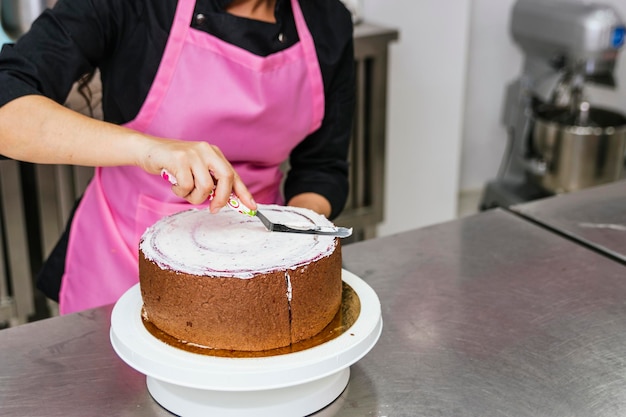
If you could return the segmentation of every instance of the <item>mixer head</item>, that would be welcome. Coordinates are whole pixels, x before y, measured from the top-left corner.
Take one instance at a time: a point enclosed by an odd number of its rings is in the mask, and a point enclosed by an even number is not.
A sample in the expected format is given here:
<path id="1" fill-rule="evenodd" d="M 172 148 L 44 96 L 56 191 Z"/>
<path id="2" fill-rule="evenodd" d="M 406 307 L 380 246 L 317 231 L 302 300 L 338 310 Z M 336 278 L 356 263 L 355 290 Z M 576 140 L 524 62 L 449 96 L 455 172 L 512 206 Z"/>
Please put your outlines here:
<path id="1" fill-rule="evenodd" d="M 513 38 L 525 54 L 525 72 L 534 82 L 537 89 L 544 94 L 558 86 L 570 88 L 573 92 L 581 89 L 586 81 L 611 86 L 615 85 L 613 74 L 619 50 L 623 45 L 626 34 L 626 28 L 615 10 L 609 6 L 600 4 L 584 3 L 574 0 L 518 0 L 513 7 L 511 26 Z"/>

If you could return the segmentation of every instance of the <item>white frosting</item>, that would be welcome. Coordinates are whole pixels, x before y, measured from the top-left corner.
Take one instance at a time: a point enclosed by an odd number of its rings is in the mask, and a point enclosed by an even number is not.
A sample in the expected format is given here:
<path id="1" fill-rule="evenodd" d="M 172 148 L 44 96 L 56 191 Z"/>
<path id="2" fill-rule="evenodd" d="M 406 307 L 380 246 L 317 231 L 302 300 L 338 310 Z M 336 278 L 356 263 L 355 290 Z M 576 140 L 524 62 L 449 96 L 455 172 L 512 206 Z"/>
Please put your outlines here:
<path id="1" fill-rule="evenodd" d="M 329 236 L 275 232 L 269 232 L 258 218 L 245 215 L 225 207 L 215 215 L 204 209 L 192 209 L 164 217 L 146 230 L 141 239 L 140 248 L 145 257 L 163 268 L 201 276 L 207 275 L 225 277 L 250 278 L 256 274 L 288 269 L 295 269 L 332 254 L 336 245 L 336 237 Z M 333 226 L 331 222 L 324 217 L 310 210 L 276 205 L 258 205 L 258 207 L 271 221 L 286 224 Z"/>

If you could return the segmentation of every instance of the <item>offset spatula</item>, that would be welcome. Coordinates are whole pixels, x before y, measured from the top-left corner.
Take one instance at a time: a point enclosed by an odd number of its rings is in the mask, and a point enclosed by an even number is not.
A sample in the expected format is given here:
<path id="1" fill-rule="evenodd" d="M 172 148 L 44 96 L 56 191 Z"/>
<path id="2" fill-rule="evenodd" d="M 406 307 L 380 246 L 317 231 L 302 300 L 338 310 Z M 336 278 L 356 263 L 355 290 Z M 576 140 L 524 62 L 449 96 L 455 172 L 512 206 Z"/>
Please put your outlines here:
<path id="1" fill-rule="evenodd" d="M 294 233 L 313 234 L 335 236 L 342 238 L 348 237 L 352 235 L 352 228 L 339 227 L 333 226 L 311 226 L 313 227 L 280 224 L 271 222 L 267 217 L 257 210 L 254 216 L 258 217 L 268 230 L 274 232 L 285 232 Z"/>
<path id="2" fill-rule="evenodd" d="M 231 194 L 228 203 L 229 207 L 243 214 L 259 218 L 266 228 L 272 232 L 280 232 L 324 235 L 345 238 L 352 235 L 353 229 L 351 228 L 331 226 L 310 226 L 288 225 L 272 222 L 258 210 L 251 210 L 243 204 L 235 194 Z M 161 177 L 167 180 L 172 184 L 176 185 L 178 180 L 166 170 L 161 170 Z M 209 196 L 210 201 L 213 197 L 213 190 Z"/>

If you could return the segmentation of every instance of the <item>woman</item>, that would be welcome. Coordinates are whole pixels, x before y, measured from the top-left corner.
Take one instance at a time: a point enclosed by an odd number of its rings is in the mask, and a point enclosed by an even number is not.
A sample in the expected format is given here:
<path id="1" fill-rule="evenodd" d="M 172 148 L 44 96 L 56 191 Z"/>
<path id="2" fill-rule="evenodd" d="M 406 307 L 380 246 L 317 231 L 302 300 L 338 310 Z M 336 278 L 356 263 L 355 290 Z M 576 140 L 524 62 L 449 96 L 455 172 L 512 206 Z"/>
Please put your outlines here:
<path id="1" fill-rule="evenodd" d="M 163 216 L 196 205 L 208 205 L 207 196 L 216 187 L 209 209 L 214 213 L 224 206 L 231 191 L 237 194 L 245 205 L 256 209 L 256 201 L 306 207 L 332 218 L 340 213 L 347 195 L 347 154 L 354 98 L 351 16 L 338 0 L 91 0 L 60 0 L 53 9 L 45 12 L 15 46 L 4 47 L 0 57 L 0 155 L 29 162 L 96 166 L 96 172 L 71 220 L 67 247 L 62 243 L 54 252 L 64 255 L 59 274 L 46 267 L 42 286 L 52 298 L 61 273 L 59 300 L 62 314 L 114 302 L 137 281 L 137 244 L 144 229 Z M 74 81 L 97 69 L 101 70 L 104 122 L 82 116 L 62 106 Z M 281 195 L 281 163 L 288 158 L 291 166 Z M 177 184 L 169 187 L 158 174 L 164 169 L 176 176 Z"/>

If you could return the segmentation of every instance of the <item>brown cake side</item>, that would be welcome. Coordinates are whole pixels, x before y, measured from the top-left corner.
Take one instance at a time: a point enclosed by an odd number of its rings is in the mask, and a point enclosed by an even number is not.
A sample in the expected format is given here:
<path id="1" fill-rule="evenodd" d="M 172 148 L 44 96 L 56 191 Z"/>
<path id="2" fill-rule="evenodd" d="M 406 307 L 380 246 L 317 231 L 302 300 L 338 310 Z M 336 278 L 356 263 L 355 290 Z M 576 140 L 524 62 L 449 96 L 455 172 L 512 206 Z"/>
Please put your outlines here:
<path id="1" fill-rule="evenodd" d="M 261 274 L 245 279 L 191 275 L 161 268 L 141 253 L 139 259 L 140 285 L 146 316 L 157 328 L 174 337 L 187 342 L 212 348 L 248 351 L 268 350 L 289 345 L 316 335 L 331 321 L 340 307 L 342 290 L 340 245 L 338 241 L 332 254 L 301 267 Z"/>
<path id="2" fill-rule="evenodd" d="M 338 243 L 333 254 L 326 258 L 290 273 L 292 286 L 292 297 L 290 305 L 291 319 L 291 343 L 295 343 L 309 338 L 317 334 L 328 325 L 335 315 L 340 307 L 342 298 L 341 255 L 341 245 Z"/>

